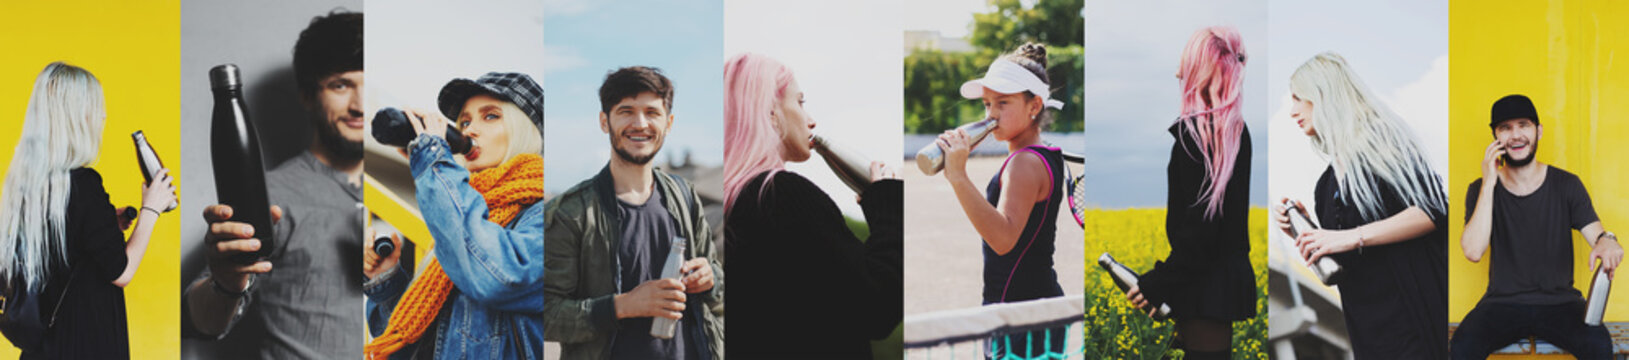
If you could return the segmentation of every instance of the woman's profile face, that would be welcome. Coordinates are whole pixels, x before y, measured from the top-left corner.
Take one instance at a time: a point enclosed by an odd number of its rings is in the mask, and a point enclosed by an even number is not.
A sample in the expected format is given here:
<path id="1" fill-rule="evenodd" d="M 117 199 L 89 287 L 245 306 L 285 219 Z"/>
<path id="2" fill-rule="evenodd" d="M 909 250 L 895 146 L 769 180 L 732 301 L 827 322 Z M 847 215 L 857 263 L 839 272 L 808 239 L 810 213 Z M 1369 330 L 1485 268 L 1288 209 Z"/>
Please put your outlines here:
<path id="1" fill-rule="evenodd" d="M 530 121 L 529 117 L 515 105 L 487 94 L 481 94 L 470 97 L 466 102 L 455 123 L 462 133 L 472 140 L 471 151 L 465 155 L 466 167 L 470 172 L 476 172 L 501 165 L 509 150 L 509 128 L 506 121 Z"/>
<path id="2" fill-rule="evenodd" d="M 997 119 L 998 126 L 992 134 L 998 141 L 1007 141 L 1028 130 L 1034 125 L 1038 111 L 1036 102 L 1040 99 L 1029 96 L 1024 93 L 1003 94 L 985 87 L 982 101 L 988 118 Z"/>
<path id="3" fill-rule="evenodd" d="M 779 131 L 782 142 L 782 157 L 784 161 L 793 162 L 801 162 L 810 159 L 812 129 L 816 126 L 816 122 L 806 111 L 804 107 L 804 95 L 795 78 L 787 84 L 781 97 L 775 103 L 775 115 L 772 120 L 776 122 L 775 126 Z"/>
<path id="4" fill-rule="evenodd" d="M 1299 96 L 1292 93 L 1292 97 L 1291 118 L 1306 136 L 1316 136 L 1317 134 L 1313 126 L 1313 103 L 1309 100 L 1300 98 Z"/>

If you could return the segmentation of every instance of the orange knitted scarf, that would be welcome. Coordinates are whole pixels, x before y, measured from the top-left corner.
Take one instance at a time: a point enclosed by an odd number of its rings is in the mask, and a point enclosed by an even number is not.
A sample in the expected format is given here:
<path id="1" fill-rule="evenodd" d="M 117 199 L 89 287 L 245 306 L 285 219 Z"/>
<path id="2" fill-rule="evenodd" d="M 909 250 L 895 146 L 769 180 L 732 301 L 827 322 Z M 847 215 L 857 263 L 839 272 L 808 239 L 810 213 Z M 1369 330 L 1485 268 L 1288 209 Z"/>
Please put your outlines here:
<path id="1" fill-rule="evenodd" d="M 416 343 L 435 318 L 453 288 L 453 284 L 437 261 L 432 258 L 425 270 L 410 286 L 391 315 L 389 323 L 384 333 L 365 346 L 364 353 L 366 359 L 385 359 L 407 344 Z M 527 153 L 515 156 L 500 166 L 482 171 L 471 175 L 469 184 L 485 198 L 488 208 L 488 220 L 506 226 L 526 207 L 540 200 L 543 194 L 543 159 L 540 155 Z"/>

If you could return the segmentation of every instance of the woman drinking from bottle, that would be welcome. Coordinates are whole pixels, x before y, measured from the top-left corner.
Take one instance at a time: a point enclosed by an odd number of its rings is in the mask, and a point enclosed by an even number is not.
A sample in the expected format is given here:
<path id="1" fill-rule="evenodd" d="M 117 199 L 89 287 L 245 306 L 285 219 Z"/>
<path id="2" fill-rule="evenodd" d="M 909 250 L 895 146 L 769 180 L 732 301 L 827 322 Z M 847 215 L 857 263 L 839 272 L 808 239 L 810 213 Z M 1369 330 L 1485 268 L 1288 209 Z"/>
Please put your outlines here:
<path id="1" fill-rule="evenodd" d="M 870 341 L 888 337 L 902 318 L 903 268 L 902 238 L 903 184 L 882 161 L 854 165 L 869 166 L 870 177 L 857 193 L 870 236 L 863 240 L 850 231 L 845 217 L 827 192 L 802 175 L 785 169 L 786 163 L 810 160 L 815 120 L 804 107 L 805 95 L 791 69 L 770 57 L 749 53 L 731 57 L 725 64 L 725 160 L 724 179 L 726 195 L 725 248 L 727 272 L 732 274 L 732 303 L 728 326 L 737 330 L 726 344 L 728 357 L 759 358 L 811 357 L 820 358 L 871 358 Z M 797 296 L 815 292 L 841 294 L 836 296 Z"/>
<path id="2" fill-rule="evenodd" d="M 419 209 L 434 240 L 433 257 L 416 278 L 396 264 L 402 250 L 383 257 L 373 252 L 371 242 L 364 251 L 369 329 L 375 337 L 363 350 L 369 359 L 442 358 L 541 358 L 543 351 L 543 181 L 543 90 L 526 74 L 492 72 L 474 80 L 457 78 L 443 87 L 438 98 L 440 113 L 410 110 L 406 114 L 418 136 L 403 150 L 408 158 Z M 444 134 L 453 125 L 471 142 L 470 150 L 461 156 L 452 152 Z"/>
<path id="3" fill-rule="evenodd" d="M 1045 45 L 1028 43 L 992 62 L 985 77 L 964 83 L 959 92 L 964 98 L 982 100 L 988 118 L 995 120 L 994 138 L 1007 144 L 1008 156 L 1000 171 L 990 178 L 982 193 L 966 170 L 972 140 L 964 130 L 952 129 L 940 135 L 935 143 L 944 151 L 944 177 L 953 190 L 962 209 L 983 241 L 983 304 L 1007 303 L 1061 296 L 1063 292 L 1052 264 L 1058 211 L 1065 200 L 1062 149 L 1046 145 L 1040 135 L 1054 121 L 1051 109 L 1062 109 L 1063 102 L 1049 98 L 1050 93 Z M 1017 354 L 1022 357 L 1062 352 L 1065 337 L 1062 327 L 993 338 L 991 355 Z M 1026 343 L 1052 345 L 1027 347 Z"/>

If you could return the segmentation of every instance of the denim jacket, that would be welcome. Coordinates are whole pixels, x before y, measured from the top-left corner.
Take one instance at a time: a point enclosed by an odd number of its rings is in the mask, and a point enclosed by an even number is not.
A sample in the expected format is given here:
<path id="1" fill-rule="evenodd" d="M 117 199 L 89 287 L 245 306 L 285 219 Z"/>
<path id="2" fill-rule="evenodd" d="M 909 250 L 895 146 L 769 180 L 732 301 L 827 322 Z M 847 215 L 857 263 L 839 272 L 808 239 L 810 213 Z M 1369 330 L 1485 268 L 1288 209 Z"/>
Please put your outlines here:
<path id="1" fill-rule="evenodd" d="M 422 135 L 408 146 L 412 155 L 410 167 L 420 211 L 435 241 L 433 252 L 455 287 L 432 325 L 416 344 L 411 344 L 393 355 L 392 359 L 411 359 L 427 341 L 433 341 L 435 359 L 514 359 L 541 358 L 543 351 L 543 206 L 541 202 L 528 206 L 506 227 L 487 220 L 488 210 L 484 197 L 468 184 L 470 173 L 454 161 L 444 138 Z M 411 282 L 412 274 L 400 267 L 369 282 L 364 287 L 368 298 L 366 309 L 371 336 L 382 334 L 397 303 Z"/>

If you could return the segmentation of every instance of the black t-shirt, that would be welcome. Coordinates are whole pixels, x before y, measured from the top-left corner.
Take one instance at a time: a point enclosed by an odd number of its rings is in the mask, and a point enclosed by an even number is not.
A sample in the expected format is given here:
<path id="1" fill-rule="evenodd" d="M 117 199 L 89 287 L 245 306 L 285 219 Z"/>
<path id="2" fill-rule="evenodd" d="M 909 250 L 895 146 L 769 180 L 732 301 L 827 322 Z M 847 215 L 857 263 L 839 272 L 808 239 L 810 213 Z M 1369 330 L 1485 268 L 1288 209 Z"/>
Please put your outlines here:
<path id="1" fill-rule="evenodd" d="M 1511 193 L 1500 183 L 1495 187 L 1490 241 L 1491 259 L 1488 288 L 1481 301 L 1503 303 L 1549 305 L 1583 301 L 1581 293 L 1573 287 L 1572 270 L 1573 266 L 1572 231 L 1599 220 L 1585 187 L 1577 176 L 1554 166 L 1548 166 L 1543 183 L 1531 194 L 1520 196 Z M 1469 186 L 1465 211 L 1467 222 L 1476 207 L 1483 180 L 1479 178 Z"/>
<path id="2" fill-rule="evenodd" d="M 655 187 L 645 204 L 635 205 L 618 200 L 617 212 L 621 221 L 617 253 L 620 265 L 621 293 L 629 292 L 644 282 L 661 278 L 671 246 L 671 241 L 679 232 L 673 218 L 664 206 L 663 195 L 660 187 Z M 685 334 L 689 329 L 691 311 L 685 311 L 687 317 L 680 320 L 680 327 L 672 339 L 661 339 L 650 336 L 650 331 L 654 318 L 644 317 L 618 320 L 618 331 L 611 348 L 610 359 L 697 359 L 694 347 L 687 343 Z"/>

